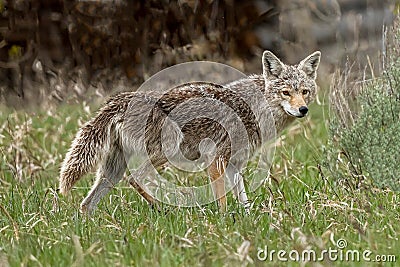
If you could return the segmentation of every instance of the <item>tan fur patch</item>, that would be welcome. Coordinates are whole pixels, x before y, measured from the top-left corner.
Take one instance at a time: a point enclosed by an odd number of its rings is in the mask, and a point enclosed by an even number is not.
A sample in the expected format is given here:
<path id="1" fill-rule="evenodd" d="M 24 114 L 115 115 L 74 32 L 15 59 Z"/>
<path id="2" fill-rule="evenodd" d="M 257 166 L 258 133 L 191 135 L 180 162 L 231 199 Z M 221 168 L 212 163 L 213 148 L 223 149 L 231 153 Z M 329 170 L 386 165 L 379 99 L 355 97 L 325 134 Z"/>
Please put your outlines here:
<path id="1" fill-rule="evenodd" d="M 301 107 L 302 106 L 307 106 L 307 104 L 306 104 L 304 99 L 302 95 L 298 94 L 297 95 L 293 95 L 290 100 L 289 102 L 292 107 L 297 109 Z"/>

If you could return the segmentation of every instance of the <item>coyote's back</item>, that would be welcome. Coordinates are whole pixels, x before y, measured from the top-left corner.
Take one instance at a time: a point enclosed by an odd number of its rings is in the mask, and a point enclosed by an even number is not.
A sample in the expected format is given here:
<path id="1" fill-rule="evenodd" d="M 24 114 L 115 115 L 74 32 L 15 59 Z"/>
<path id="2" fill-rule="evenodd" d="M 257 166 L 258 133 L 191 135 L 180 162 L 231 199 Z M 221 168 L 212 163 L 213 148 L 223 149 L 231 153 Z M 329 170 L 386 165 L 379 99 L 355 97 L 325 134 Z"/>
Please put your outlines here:
<path id="1" fill-rule="evenodd" d="M 206 153 L 210 158 L 207 169 L 212 182 L 215 198 L 219 200 L 220 208 L 225 209 L 225 196 L 224 179 L 218 179 L 224 174 L 226 166 L 233 157 L 238 161 L 245 158 L 245 154 L 252 153 L 297 117 L 304 117 L 308 111 L 308 103 L 314 99 L 317 87 L 315 81 L 320 58 L 320 52 L 315 52 L 295 66 L 283 64 L 278 58 L 269 51 L 265 51 L 262 58 L 263 74 L 250 76 L 222 86 L 213 83 L 197 82 L 182 85 L 165 92 L 132 92 L 122 93 L 110 98 L 94 117 L 79 130 L 62 164 L 60 176 L 60 191 L 65 195 L 81 177 L 100 163 L 95 184 L 80 206 L 83 211 L 91 211 L 98 202 L 122 177 L 127 166 L 127 159 L 136 151 L 145 152 L 149 158 L 148 164 L 158 168 L 167 163 L 170 156 L 181 155 L 184 159 L 193 160 L 199 159 L 204 151 L 199 151 L 203 140 L 210 140 L 216 146 L 205 146 L 206 150 L 214 148 L 213 153 Z M 128 181 L 150 202 L 154 201 L 141 182 L 148 169 L 144 168 Z M 243 204 L 248 207 L 247 195 L 244 190 L 243 180 L 239 179 L 235 184 L 234 193 Z"/>

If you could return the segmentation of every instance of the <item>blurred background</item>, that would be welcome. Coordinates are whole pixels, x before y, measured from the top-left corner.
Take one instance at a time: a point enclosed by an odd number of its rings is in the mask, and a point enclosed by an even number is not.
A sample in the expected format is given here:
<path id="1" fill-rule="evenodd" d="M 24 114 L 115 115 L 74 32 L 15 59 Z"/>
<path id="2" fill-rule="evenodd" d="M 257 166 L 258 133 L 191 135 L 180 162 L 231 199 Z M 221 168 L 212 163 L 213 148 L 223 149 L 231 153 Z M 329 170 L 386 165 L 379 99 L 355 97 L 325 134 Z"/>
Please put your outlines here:
<path id="1" fill-rule="evenodd" d="M 288 63 L 294 64 L 315 50 L 321 50 L 323 55 L 319 78 L 320 85 L 329 85 L 330 74 L 348 60 L 357 62 L 361 68 L 367 65 L 377 71 L 381 69 L 379 57 L 385 46 L 381 38 L 385 35 L 385 26 L 391 25 L 394 18 L 393 11 L 400 1 L 380 0 L 270 0 L 260 1 L 216 0 L 142 1 L 104 0 L 100 1 L 68 0 L 0 0 L 0 104 L 16 108 L 41 106 L 45 108 L 63 103 L 72 103 L 80 101 L 95 101 L 118 91 L 136 90 L 144 80 L 164 68 L 182 62 L 197 60 L 209 60 L 228 64 L 247 74 L 261 72 L 261 55 L 263 50 L 269 49 Z"/>

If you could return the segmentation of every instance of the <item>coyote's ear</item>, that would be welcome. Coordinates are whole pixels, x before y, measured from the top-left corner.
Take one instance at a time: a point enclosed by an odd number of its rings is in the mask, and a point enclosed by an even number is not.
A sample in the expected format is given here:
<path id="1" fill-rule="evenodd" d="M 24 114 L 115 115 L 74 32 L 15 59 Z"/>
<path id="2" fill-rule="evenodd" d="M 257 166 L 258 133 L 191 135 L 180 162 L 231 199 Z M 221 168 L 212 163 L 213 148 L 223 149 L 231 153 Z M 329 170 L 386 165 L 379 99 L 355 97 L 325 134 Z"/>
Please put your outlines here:
<path id="1" fill-rule="evenodd" d="M 307 57 L 299 63 L 298 68 L 299 70 L 303 70 L 310 78 L 315 79 L 316 79 L 317 74 L 317 70 L 320 62 L 321 53 L 320 51 L 316 51 Z"/>
<path id="2" fill-rule="evenodd" d="M 263 53 L 262 59 L 263 69 L 263 74 L 265 78 L 267 78 L 271 75 L 278 77 L 281 73 L 283 69 L 283 63 L 271 52 L 267 50 Z"/>

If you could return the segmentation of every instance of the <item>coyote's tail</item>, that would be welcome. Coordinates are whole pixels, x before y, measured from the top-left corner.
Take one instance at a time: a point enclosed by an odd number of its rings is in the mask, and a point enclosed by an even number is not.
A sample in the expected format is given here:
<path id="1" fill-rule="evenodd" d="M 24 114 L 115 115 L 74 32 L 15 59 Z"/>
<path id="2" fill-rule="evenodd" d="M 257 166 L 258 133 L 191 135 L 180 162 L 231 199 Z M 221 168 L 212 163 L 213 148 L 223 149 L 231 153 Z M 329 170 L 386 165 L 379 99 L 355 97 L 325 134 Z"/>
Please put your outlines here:
<path id="1" fill-rule="evenodd" d="M 61 167 L 59 181 L 59 185 L 60 193 L 65 195 L 80 178 L 88 172 L 92 170 L 106 153 L 112 141 L 115 129 L 115 125 L 114 125 L 123 112 L 126 107 L 123 95 L 122 94 L 111 99 L 101 108 L 96 116 L 82 127 L 77 134 L 69 150 L 66 155 Z"/>

